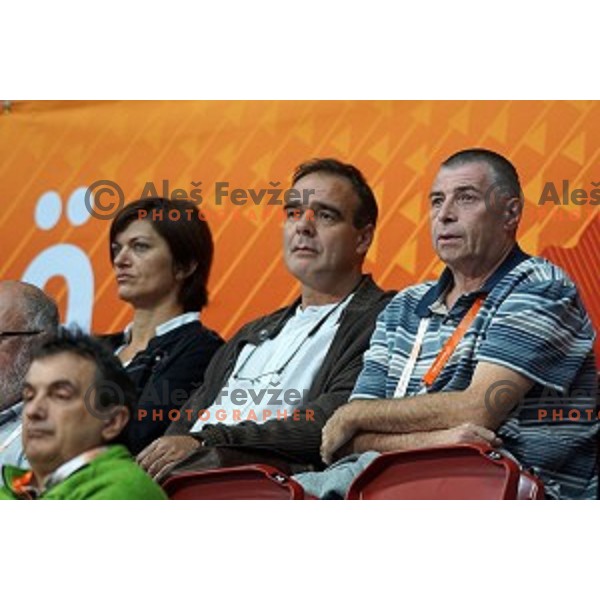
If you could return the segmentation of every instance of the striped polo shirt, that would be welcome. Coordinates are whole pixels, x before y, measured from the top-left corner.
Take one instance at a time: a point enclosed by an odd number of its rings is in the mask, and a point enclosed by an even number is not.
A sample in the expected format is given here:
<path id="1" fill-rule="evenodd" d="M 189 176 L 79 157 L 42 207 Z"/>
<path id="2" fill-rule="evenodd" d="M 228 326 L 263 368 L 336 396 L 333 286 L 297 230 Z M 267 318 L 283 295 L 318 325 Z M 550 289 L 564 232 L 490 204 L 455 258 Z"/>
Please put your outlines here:
<path id="1" fill-rule="evenodd" d="M 598 420 L 596 367 L 593 351 L 594 330 L 574 284 L 562 270 L 544 259 L 527 255 L 516 246 L 480 290 L 461 296 L 449 311 L 443 301 L 454 280 L 447 267 L 438 281 L 415 285 L 398 293 L 379 316 L 369 349 L 364 355 L 364 364 L 351 398 L 392 398 L 412 350 L 421 319 L 429 319 L 416 365 L 408 381 L 406 396 L 443 391 L 459 391 L 468 388 L 478 361 L 501 365 L 528 377 L 535 384 L 496 432 L 504 440 L 504 448 L 544 480 L 547 496 L 558 498 L 596 498 L 598 486 L 597 468 Z M 477 297 L 485 295 L 483 305 L 441 372 L 430 388 L 424 386 L 422 378 Z M 490 411 L 501 410 L 505 382 L 497 381 L 482 400 Z"/>

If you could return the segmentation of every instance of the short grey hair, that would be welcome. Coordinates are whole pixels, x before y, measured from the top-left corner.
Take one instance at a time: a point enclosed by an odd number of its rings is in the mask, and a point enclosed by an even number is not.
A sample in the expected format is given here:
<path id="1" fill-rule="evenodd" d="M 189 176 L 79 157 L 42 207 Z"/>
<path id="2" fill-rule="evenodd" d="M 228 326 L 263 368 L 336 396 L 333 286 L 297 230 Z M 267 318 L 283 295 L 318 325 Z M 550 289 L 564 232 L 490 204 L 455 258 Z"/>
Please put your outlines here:
<path id="1" fill-rule="evenodd" d="M 56 335 L 59 322 L 59 315 L 56 303 L 40 289 L 33 285 L 18 281 L 6 281 L 0 283 L 3 289 L 12 289 L 14 293 L 11 304 L 11 313 L 19 316 L 21 324 L 16 327 L 31 331 L 41 331 L 41 334 L 21 337 L 16 345 L 16 349 L 12 364 L 7 365 L 8 370 L 0 375 L 0 409 L 4 409 L 19 399 L 22 383 L 30 364 L 32 355 L 45 342 Z"/>
<path id="2" fill-rule="evenodd" d="M 43 331 L 51 335 L 55 334 L 59 324 L 59 316 L 58 309 L 54 301 L 50 298 L 40 289 L 27 283 L 27 290 L 23 296 L 22 310 L 30 328 L 33 329 Z"/>

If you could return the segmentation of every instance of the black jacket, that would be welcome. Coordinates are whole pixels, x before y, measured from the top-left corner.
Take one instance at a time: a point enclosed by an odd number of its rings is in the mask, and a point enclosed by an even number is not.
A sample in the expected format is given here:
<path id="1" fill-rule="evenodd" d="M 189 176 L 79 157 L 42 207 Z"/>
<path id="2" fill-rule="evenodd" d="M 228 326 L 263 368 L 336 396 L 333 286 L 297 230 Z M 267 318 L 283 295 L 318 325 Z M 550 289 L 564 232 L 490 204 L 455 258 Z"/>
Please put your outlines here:
<path id="1" fill-rule="evenodd" d="M 180 409 L 188 401 L 193 390 L 202 385 L 205 371 L 212 357 L 224 342 L 218 334 L 202 325 L 198 320 L 181 326 L 151 340 L 145 350 L 137 354 L 125 369 L 137 387 L 138 403 L 125 433 L 124 442 L 132 454 L 137 454 L 153 441 L 164 434 L 171 421 L 168 413 L 174 409 Z M 103 337 L 115 352 L 125 341 L 124 332 Z"/>

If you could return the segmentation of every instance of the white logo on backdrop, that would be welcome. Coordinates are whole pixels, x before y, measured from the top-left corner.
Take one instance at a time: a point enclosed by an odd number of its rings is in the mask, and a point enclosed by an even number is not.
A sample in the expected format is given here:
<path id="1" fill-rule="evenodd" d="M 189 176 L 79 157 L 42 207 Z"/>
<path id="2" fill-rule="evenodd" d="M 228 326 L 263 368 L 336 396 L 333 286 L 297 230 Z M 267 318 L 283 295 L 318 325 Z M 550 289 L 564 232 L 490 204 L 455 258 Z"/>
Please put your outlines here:
<path id="1" fill-rule="evenodd" d="M 94 293 L 94 274 L 90 259 L 82 249 L 75 245 L 67 243 L 59 243 L 45 249 L 34 258 L 26 269 L 21 279 L 42 288 L 52 277 L 59 276 L 64 278 L 67 286 L 67 298 L 65 323 L 76 323 L 86 331 L 90 331 L 92 318 Z M 60 195 L 55 191 L 47 191 L 40 196 L 36 205 L 34 219 L 38 230 L 50 231 L 58 224 L 63 212 L 63 205 Z M 91 216 L 85 205 L 86 187 L 80 187 L 72 192 L 66 205 L 66 217 L 71 226 L 76 227 L 84 225 Z"/>

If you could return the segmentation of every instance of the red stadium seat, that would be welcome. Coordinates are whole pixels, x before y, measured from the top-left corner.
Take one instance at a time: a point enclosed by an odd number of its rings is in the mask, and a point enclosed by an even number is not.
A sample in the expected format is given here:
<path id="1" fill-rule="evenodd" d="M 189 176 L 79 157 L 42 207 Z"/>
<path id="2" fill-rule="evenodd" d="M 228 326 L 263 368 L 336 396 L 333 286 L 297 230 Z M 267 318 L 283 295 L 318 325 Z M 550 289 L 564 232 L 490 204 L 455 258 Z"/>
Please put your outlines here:
<path id="1" fill-rule="evenodd" d="M 243 466 L 210 470 L 199 472 L 181 473 L 170 478 L 162 485 L 170 500 L 216 499 L 220 500 L 241 499 L 272 500 L 304 500 L 304 491 L 299 484 L 275 468 L 268 465 L 256 464 Z"/>
<path id="2" fill-rule="evenodd" d="M 466 444 L 381 454 L 368 468 L 354 479 L 347 495 L 347 499 L 534 499 L 543 499 L 543 484 L 538 478 L 523 470 L 515 460 L 505 454 L 486 445 Z"/>

